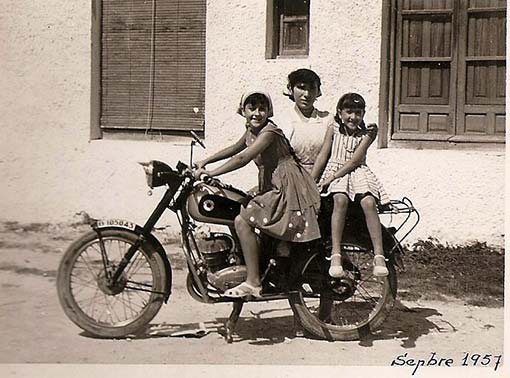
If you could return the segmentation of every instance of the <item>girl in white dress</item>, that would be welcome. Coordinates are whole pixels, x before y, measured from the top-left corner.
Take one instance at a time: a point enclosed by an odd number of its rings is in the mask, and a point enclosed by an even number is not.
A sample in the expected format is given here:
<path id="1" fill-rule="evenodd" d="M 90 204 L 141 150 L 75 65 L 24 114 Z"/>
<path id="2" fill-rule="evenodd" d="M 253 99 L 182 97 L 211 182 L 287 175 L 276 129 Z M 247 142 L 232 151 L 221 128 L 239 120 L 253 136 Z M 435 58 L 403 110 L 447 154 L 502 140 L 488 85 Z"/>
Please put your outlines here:
<path id="1" fill-rule="evenodd" d="M 277 116 L 273 118 L 274 123 L 283 131 L 289 140 L 302 166 L 310 173 L 316 158 L 321 148 L 328 125 L 333 121 L 333 116 L 328 112 L 317 109 L 314 104 L 321 95 L 321 81 L 319 76 L 314 71 L 305 68 L 301 68 L 291 72 L 288 76 L 287 90 L 285 94 L 292 101 L 292 106 L 283 109 L 277 112 Z"/>
<path id="2" fill-rule="evenodd" d="M 344 273 L 341 262 L 341 240 L 348 206 L 350 201 L 359 201 L 365 215 L 368 229 L 375 252 L 373 274 L 380 277 L 388 275 L 383 249 L 381 226 L 377 210 L 377 203 L 383 205 L 389 202 L 389 198 L 377 178 L 366 164 L 366 156 L 368 148 L 376 138 L 378 127 L 374 124 L 365 125 L 363 121 L 366 105 L 363 97 L 355 93 L 346 93 L 338 100 L 335 122 L 329 126 L 325 136 L 323 145 L 314 165 L 312 172 L 313 178 L 317 180 L 324 169 L 319 184 L 319 189 L 327 195 L 333 195 L 334 206 L 331 221 L 332 252 L 329 273 L 332 277 L 342 277 Z"/>

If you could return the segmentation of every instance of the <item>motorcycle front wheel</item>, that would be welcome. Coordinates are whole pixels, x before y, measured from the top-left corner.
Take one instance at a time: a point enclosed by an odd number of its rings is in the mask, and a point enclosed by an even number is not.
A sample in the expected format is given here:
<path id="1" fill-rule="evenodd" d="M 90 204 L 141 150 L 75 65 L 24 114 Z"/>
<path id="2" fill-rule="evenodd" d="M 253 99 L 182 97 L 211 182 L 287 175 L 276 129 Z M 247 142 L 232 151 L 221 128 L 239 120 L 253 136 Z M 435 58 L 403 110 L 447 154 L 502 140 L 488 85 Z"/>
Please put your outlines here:
<path id="1" fill-rule="evenodd" d="M 59 266 L 57 278 L 57 289 L 60 302 L 66 315 L 80 328 L 97 337 L 110 338 L 117 338 L 139 333 L 156 315 L 163 304 L 165 284 L 167 278 L 162 258 L 151 244 L 146 242 L 142 243 L 117 281 L 112 286 L 106 278 L 110 277 L 127 251 L 138 240 L 138 234 L 128 231 L 111 229 L 101 231 L 104 255 L 97 233 L 93 231 L 86 234 L 72 244 L 66 252 Z"/>
<path id="2" fill-rule="evenodd" d="M 344 249 L 344 254 L 348 257 L 347 264 L 344 263 L 344 269 L 348 275 L 342 279 L 334 279 L 324 274 L 324 267 L 323 262 L 319 261 L 320 257 L 316 255 L 307 267 L 308 270 L 315 270 L 315 276 L 322 275 L 322 283 L 320 287 L 312 288 L 305 282 L 299 290 L 289 293 L 289 301 L 294 312 L 299 318 L 304 329 L 314 336 L 325 340 L 358 340 L 378 329 L 389 314 L 394 304 L 397 290 L 397 280 L 395 268 L 390 262 L 386 262 L 390 274 L 385 277 L 375 277 L 372 273 L 373 253 L 357 245 L 350 245 L 348 249 Z"/>

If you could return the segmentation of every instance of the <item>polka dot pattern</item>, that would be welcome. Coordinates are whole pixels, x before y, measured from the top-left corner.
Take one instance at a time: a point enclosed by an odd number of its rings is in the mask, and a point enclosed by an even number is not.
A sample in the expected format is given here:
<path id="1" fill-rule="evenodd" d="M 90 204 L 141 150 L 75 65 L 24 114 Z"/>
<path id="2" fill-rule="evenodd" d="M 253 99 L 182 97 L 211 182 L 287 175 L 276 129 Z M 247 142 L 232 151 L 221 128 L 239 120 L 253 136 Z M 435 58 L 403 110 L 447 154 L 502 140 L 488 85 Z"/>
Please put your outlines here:
<path id="1" fill-rule="evenodd" d="M 256 231 L 277 239 L 292 242 L 306 242 L 320 238 L 320 232 L 317 217 L 320 206 L 320 195 L 315 182 L 306 170 L 299 166 L 290 153 L 288 143 L 280 129 L 271 124 L 266 126 L 261 133 L 273 133 L 281 136 L 281 138 L 273 138 L 274 142 L 260 155 L 254 160 L 259 169 L 259 190 L 261 194 L 256 195 L 245 207 L 241 207 L 240 216 L 253 227 Z M 248 129 L 246 141 L 249 146 L 254 139 Z"/>

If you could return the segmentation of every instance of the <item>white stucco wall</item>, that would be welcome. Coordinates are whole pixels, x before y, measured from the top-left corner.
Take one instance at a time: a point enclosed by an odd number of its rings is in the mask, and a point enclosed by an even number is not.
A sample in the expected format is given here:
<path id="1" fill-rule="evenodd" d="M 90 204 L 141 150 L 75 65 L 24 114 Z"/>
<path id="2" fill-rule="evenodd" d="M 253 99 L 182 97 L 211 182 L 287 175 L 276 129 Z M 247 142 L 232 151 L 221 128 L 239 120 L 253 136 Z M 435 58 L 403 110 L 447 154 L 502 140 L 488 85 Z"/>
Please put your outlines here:
<path id="1" fill-rule="evenodd" d="M 377 116 L 381 22 L 381 1 L 311 1 L 310 51 L 308 59 L 265 59 L 266 23 L 266 1 L 220 0 L 209 0 L 207 20 L 207 78 L 206 111 L 208 124 L 220 125 L 225 115 L 235 109 L 243 90 L 250 85 L 262 85 L 272 93 L 276 111 L 289 101 L 282 94 L 286 85 L 286 75 L 297 68 L 306 67 L 314 70 L 321 76 L 323 96 L 318 99 L 317 108 L 333 110 L 340 95 L 349 91 L 358 91 L 364 95 L 368 104 L 368 113 L 373 121 L 377 121 Z M 236 80 L 232 80 L 233 74 Z"/>
<path id="2" fill-rule="evenodd" d="M 0 126 L 2 131 L 0 142 L 0 221 L 68 223 L 75 220 L 74 213 L 84 210 L 96 217 L 122 217 L 142 223 L 160 196 L 160 191 L 148 198 L 143 172 L 136 162 L 157 158 L 173 164 L 180 158 L 187 160 L 189 151 L 187 142 L 134 141 L 102 140 L 89 142 L 91 13 L 89 0 L 61 1 L 3 0 L 0 15 L 0 76 L 2 81 Z M 233 114 L 242 90 L 250 83 L 261 83 L 273 93 L 276 111 L 289 100 L 281 95 L 286 83 L 286 73 L 300 67 L 310 67 L 321 75 L 324 94 L 317 103 L 318 108 L 332 109 L 339 95 L 347 91 L 358 91 L 366 97 L 368 104 L 367 121 L 377 121 L 379 86 L 380 26 L 381 1 L 311 1 L 310 58 L 265 60 L 266 1 L 208 0 L 207 30 L 206 141 L 209 153 L 238 138 L 243 127 L 222 122 L 227 115 Z M 476 240 L 502 246 L 504 229 L 504 151 L 500 149 L 480 151 L 454 150 L 377 149 L 373 146 L 367 161 L 393 197 L 410 196 L 421 211 L 422 221 L 410 240 L 435 236 L 442 242 L 461 243 Z M 247 167 L 243 172 L 229 175 L 227 180 L 244 188 L 250 187 L 256 182 L 255 167 Z M 170 214 L 159 223 L 176 232 L 176 219 Z M 205 152 L 197 149 L 197 157 L 203 156 Z"/>

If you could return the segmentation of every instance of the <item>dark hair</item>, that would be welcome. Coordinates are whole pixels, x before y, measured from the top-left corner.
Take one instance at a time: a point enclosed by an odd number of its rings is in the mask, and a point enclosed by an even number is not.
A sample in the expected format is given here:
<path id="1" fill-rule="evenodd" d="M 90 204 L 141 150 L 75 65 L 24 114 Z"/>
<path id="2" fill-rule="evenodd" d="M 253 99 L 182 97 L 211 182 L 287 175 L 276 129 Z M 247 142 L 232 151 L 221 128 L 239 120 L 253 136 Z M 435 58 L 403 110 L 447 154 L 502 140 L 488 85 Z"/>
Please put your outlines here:
<path id="1" fill-rule="evenodd" d="M 366 107 L 366 103 L 363 97 L 359 94 L 350 92 L 345 94 L 341 96 L 337 104 L 337 109 L 336 113 L 334 117 L 335 121 L 339 124 L 341 133 L 347 135 L 346 128 L 341 119 L 338 113 L 338 110 L 348 109 L 357 110 L 362 110 L 364 111 Z M 367 130 L 364 121 L 362 121 L 359 126 L 364 133 Z"/>
<path id="2" fill-rule="evenodd" d="M 242 103 L 243 108 L 248 104 L 249 104 L 253 106 L 262 105 L 266 106 L 268 110 L 270 109 L 270 105 L 269 100 L 266 96 L 260 93 L 254 93 L 250 95 L 245 99 L 243 105 Z"/>
<path id="3" fill-rule="evenodd" d="M 288 75 L 288 82 L 287 86 L 289 91 L 291 92 L 293 87 L 299 83 L 303 83 L 311 85 L 316 85 L 318 92 L 318 97 L 322 94 L 320 89 L 321 85 L 321 81 L 319 76 L 313 71 L 305 68 L 295 70 Z M 291 93 L 286 93 L 287 96 L 292 99 Z"/>
<path id="4" fill-rule="evenodd" d="M 345 94 L 341 96 L 337 104 L 337 110 L 340 109 L 340 110 L 347 109 L 354 109 L 365 110 L 366 106 L 366 102 L 362 96 L 356 93 L 351 93 L 351 92 Z"/>

